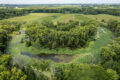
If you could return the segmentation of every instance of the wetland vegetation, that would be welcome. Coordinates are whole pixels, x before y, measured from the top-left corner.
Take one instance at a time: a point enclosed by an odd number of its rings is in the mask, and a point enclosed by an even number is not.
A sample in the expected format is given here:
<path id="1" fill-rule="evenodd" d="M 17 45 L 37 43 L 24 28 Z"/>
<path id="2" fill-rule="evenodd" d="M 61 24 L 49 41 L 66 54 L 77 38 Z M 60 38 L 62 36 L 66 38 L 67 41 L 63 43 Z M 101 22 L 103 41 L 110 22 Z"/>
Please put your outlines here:
<path id="1" fill-rule="evenodd" d="M 45 8 L 47 9 L 39 8 L 26 8 L 26 7 L 19 9 L 0 9 L 0 16 L 4 14 L 4 17 L 0 17 L 0 74 L 0 80 L 119 80 L 120 78 L 120 17 L 118 16 L 119 12 L 119 5 L 107 7 L 105 9 L 97 5 L 92 7 L 91 9 L 89 5 L 81 8 L 76 8 L 66 7 L 64 8 L 60 6 L 55 7 Z M 100 7 L 96 10 L 95 7 Z M 115 7 L 112 10 L 111 7 Z M 116 6 L 118 6 L 117 8 L 116 10 Z M 82 9 L 86 9 L 86 11 Z M 68 12 L 65 11 L 70 11 Z"/>

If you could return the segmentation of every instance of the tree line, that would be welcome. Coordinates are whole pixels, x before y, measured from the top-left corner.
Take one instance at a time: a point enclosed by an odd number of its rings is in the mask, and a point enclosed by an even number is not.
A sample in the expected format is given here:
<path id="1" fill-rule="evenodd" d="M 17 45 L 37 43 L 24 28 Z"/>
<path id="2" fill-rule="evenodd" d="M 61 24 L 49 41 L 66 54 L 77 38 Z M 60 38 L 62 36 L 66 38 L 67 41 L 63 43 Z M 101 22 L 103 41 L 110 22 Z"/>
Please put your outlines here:
<path id="1" fill-rule="evenodd" d="M 115 39 L 107 46 L 102 48 L 101 51 L 100 57 L 101 59 L 100 64 L 106 69 L 110 69 L 115 70 L 118 74 L 120 79 L 120 22 L 115 20 L 110 20 L 108 23 L 107 28 L 111 30 L 114 34 L 115 35 Z"/>
<path id="2" fill-rule="evenodd" d="M 93 7 L 82 7 L 80 8 L 62 8 L 48 9 L 47 8 L 41 9 L 25 9 L 28 11 L 34 13 L 73 13 L 86 14 L 94 14 L 92 15 L 101 14 L 108 14 L 118 16 L 120 15 L 120 11 L 119 7 L 118 9 L 104 8 L 97 8 L 97 9 Z"/>
<path id="3" fill-rule="evenodd" d="M 20 29 L 21 23 L 19 22 L 11 22 L 5 21 L 1 21 L 0 24 L 0 53 L 4 53 L 7 46 L 8 42 L 11 38 L 10 34 L 14 31 L 16 31 Z"/>
<path id="4" fill-rule="evenodd" d="M 53 80 L 118 80 L 118 76 L 119 77 L 116 72 L 117 71 L 111 70 L 113 69 L 108 69 L 106 70 L 102 67 L 97 65 L 87 64 L 82 64 L 72 63 L 74 64 L 62 65 L 54 68 L 53 75 L 54 73 Z"/>
<path id="5" fill-rule="evenodd" d="M 27 10 L 21 9 L 0 9 L 0 20 L 13 17 L 17 16 L 21 16 L 27 14 L 29 12 Z"/>

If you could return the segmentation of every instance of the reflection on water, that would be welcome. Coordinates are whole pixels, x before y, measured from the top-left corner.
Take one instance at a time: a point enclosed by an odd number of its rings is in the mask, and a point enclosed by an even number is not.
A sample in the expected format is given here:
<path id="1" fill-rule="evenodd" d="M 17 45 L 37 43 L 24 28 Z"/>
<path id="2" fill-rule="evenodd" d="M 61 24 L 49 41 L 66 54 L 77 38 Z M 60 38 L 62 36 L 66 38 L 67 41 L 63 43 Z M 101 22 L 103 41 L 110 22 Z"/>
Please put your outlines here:
<path id="1" fill-rule="evenodd" d="M 31 57 L 39 59 L 50 60 L 54 61 L 55 62 L 63 62 L 67 63 L 73 60 L 74 58 L 74 56 L 72 55 L 65 55 L 64 53 L 64 55 L 50 54 L 33 54 L 26 52 L 21 52 L 21 55 L 25 55 Z"/>
<path id="2" fill-rule="evenodd" d="M 25 31 L 24 30 L 20 30 L 21 35 L 22 34 L 25 34 Z"/>

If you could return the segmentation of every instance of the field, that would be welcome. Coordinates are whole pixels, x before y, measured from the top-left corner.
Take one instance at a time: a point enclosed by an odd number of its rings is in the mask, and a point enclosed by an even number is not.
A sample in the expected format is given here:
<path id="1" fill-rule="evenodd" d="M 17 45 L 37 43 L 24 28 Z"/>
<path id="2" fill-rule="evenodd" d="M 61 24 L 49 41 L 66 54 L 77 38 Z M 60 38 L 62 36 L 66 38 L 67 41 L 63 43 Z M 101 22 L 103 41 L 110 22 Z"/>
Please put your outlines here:
<path id="1" fill-rule="evenodd" d="M 120 17 L 114 16 L 103 14 L 99 14 L 97 15 L 86 15 L 86 17 L 96 20 L 100 20 L 99 21 L 103 20 L 108 21 L 112 19 L 113 20 L 119 20 L 120 18 Z"/>
<path id="2" fill-rule="evenodd" d="M 103 47 L 109 44 L 112 39 L 113 35 L 112 32 L 105 28 L 99 27 L 98 26 L 98 31 L 96 36 L 96 40 L 89 43 L 89 46 L 86 48 L 80 48 L 73 50 L 68 49 L 70 48 L 60 48 L 51 50 L 46 48 L 36 48 L 32 46 L 31 47 L 27 47 L 26 48 L 25 43 L 20 43 L 21 39 L 25 37 L 24 30 L 27 28 L 23 25 L 21 28 L 20 32 L 23 31 L 23 33 L 21 34 L 13 34 L 13 39 L 10 41 L 9 46 L 7 50 L 7 53 L 11 54 L 16 57 L 19 56 L 25 57 L 31 60 L 36 58 L 32 57 L 34 58 L 29 57 L 29 55 L 21 55 L 21 53 L 28 53 L 34 55 L 43 54 L 43 53 L 48 55 L 44 57 L 40 57 L 41 59 L 52 60 L 53 62 L 68 63 L 77 62 L 84 63 L 90 61 L 96 61 L 98 56 L 99 56 L 100 51 L 101 47 Z M 70 20 L 76 20 L 83 21 L 87 19 L 85 18 L 89 18 L 87 20 L 95 19 L 97 18 L 99 20 L 106 19 L 104 20 L 113 19 L 119 19 L 115 17 L 110 15 L 106 15 L 106 17 L 102 17 L 105 15 L 91 15 L 75 14 L 55 14 L 39 13 L 33 13 L 31 14 L 20 17 L 18 17 L 7 19 L 9 21 L 20 21 L 27 22 L 26 24 L 30 23 L 31 22 L 40 22 L 44 20 L 51 20 L 55 22 L 57 21 L 62 22 L 66 22 Z M 56 16 L 55 18 L 52 16 Z M 56 60 L 58 61 L 55 61 Z"/>
<path id="3" fill-rule="evenodd" d="M 41 19 L 41 18 L 51 16 L 53 14 L 43 13 L 44 14 L 40 13 L 42 14 L 36 13 L 33 14 L 32 12 L 31 14 L 23 16 L 12 18 L 7 19 L 5 20 L 11 21 L 15 21 L 22 22 L 20 21 L 26 22 L 27 20 L 27 22 L 31 21 L 35 21 Z"/>

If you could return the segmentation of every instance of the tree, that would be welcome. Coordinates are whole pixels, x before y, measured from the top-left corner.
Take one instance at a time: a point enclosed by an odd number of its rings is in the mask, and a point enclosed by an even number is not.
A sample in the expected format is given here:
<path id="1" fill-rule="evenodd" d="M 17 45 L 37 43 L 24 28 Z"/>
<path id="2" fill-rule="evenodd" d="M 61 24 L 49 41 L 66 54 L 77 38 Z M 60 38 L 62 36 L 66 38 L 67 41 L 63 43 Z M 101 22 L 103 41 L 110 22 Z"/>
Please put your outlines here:
<path id="1" fill-rule="evenodd" d="M 74 64 L 76 63 L 68 65 L 63 65 L 55 68 L 54 76 L 54 80 L 118 80 L 118 76 L 113 70 L 113 75 L 111 75 L 112 69 L 111 71 L 109 70 L 106 71 L 105 69 L 100 66 L 96 65 L 82 64 Z"/>
<path id="2" fill-rule="evenodd" d="M 112 70 L 113 69 L 108 69 L 107 72 L 108 73 L 110 77 L 109 76 L 109 80 L 118 80 L 119 78 L 119 77 L 116 71 Z"/>
<path id="3" fill-rule="evenodd" d="M 10 55 L 3 55 L 1 56 L 0 57 L 0 80 L 26 80 L 27 76 L 22 72 L 23 71 L 17 68 L 18 67 L 13 67 L 11 68 L 12 65 L 10 65 L 11 57 Z"/>

